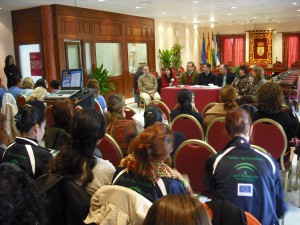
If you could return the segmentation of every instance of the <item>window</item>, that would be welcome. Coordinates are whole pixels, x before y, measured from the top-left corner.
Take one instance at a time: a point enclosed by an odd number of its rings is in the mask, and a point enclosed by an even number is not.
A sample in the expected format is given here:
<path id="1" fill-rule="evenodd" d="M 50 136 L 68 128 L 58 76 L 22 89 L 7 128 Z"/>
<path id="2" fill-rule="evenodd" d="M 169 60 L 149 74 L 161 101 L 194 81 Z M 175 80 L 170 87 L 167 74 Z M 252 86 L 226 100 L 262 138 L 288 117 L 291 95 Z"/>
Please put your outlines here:
<path id="1" fill-rule="evenodd" d="M 283 61 L 284 65 L 290 68 L 292 63 L 293 63 L 300 60 L 300 46 L 299 48 L 300 42 L 300 33 L 283 33 Z"/>
<path id="2" fill-rule="evenodd" d="M 232 62 L 235 66 L 239 65 L 245 61 L 245 41 L 246 37 L 245 34 L 237 35 L 232 35 L 220 35 L 220 47 L 221 63 L 225 63 Z"/>
<path id="3" fill-rule="evenodd" d="M 112 76 L 121 75 L 122 73 L 122 65 L 121 48 L 121 44 L 119 43 L 96 43 L 96 61 L 97 67 L 101 66 L 102 63 L 104 67 L 104 68 L 108 70 L 109 75 L 114 75 Z"/>

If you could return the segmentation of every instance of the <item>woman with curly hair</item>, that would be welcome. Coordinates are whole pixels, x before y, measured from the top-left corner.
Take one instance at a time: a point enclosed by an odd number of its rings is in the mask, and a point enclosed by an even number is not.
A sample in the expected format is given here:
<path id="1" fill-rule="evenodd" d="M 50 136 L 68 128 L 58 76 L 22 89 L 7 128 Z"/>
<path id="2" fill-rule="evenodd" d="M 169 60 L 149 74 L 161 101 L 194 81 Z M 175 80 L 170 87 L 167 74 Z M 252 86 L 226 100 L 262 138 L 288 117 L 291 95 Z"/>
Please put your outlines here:
<path id="1" fill-rule="evenodd" d="M 31 77 L 27 77 L 23 79 L 22 86 L 23 91 L 20 93 L 26 97 L 28 97 L 33 91 L 34 87 L 35 83 L 34 85 L 34 81 Z"/>
<path id="2" fill-rule="evenodd" d="M 98 189 L 104 185 L 110 184 L 115 170 L 114 166 L 108 161 L 95 157 L 93 153 L 95 148 L 105 134 L 105 122 L 103 116 L 99 114 L 94 110 L 88 109 L 81 109 L 83 110 L 76 111 L 73 116 L 70 129 L 71 133 L 71 140 L 68 145 L 62 148 L 58 155 L 49 164 L 48 168 L 51 173 L 58 174 L 62 176 L 65 176 L 73 180 L 91 195 L 93 195 Z"/>
<path id="3" fill-rule="evenodd" d="M 236 99 L 237 95 L 237 94 L 234 88 L 230 85 L 226 85 L 220 89 L 220 102 L 222 103 L 218 103 L 215 105 L 204 114 L 204 122 L 206 129 L 210 123 L 215 119 L 221 117 L 226 117 L 228 111 L 230 111 L 232 109 L 237 107 Z"/>
<path id="4" fill-rule="evenodd" d="M 192 194 L 190 186 L 176 170 L 171 169 L 168 165 L 170 162 L 170 153 L 173 149 L 173 144 L 174 138 L 172 132 L 167 125 L 158 122 L 147 128 L 135 138 L 130 146 L 132 154 L 129 155 L 122 160 L 121 163 L 122 168 L 117 171 L 114 176 L 113 183 L 114 185 L 118 185 L 130 188 L 139 193 L 152 202 L 154 202 L 161 197 L 168 194 Z"/>

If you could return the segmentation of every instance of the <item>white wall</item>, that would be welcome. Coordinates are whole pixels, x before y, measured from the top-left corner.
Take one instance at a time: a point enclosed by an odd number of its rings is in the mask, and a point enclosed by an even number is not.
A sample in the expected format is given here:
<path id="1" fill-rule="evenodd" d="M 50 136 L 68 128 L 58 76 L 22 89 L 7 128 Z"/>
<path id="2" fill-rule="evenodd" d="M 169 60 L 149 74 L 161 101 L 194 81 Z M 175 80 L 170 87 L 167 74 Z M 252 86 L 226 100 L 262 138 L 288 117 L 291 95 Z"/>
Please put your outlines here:
<path id="1" fill-rule="evenodd" d="M 0 77 L 1 77 L 3 81 L 2 83 L 6 86 L 6 77 L 3 69 L 5 65 L 5 57 L 8 55 L 14 55 L 13 33 L 12 30 L 11 13 L 10 12 L 4 11 L 2 10 L 0 14 L 0 32 L 1 36 L 0 43 Z"/>

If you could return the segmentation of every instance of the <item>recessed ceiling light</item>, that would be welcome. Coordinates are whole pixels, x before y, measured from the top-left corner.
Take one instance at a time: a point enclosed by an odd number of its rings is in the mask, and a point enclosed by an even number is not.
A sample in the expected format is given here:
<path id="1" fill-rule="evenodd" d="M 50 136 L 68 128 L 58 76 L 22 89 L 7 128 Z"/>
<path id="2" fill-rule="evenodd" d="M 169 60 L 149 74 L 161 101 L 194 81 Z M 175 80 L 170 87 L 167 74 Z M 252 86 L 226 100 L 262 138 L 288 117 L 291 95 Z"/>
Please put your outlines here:
<path id="1" fill-rule="evenodd" d="M 99 0 L 99 2 L 105 2 L 107 0 Z"/>
<path id="2" fill-rule="evenodd" d="M 141 7 L 137 6 L 134 8 L 138 9 Z"/>
<path id="3" fill-rule="evenodd" d="M 146 1 L 142 2 L 139 2 L 139 4 L 145 4 L 143 5 L 152 4 L 152 2 L 151 2 Z"/>
<path id="4" fill-rule="evenodd" d="M 293 5 L 297 5 L 297 2 L 294 2 Z"/>
<path id="5" fill-rule="evenodd" d="M 162 12 L 162 14 L 166 14 L 166 12 Z"/>
<path id="6" fill-rule="evenodd" d="M 233 9 L 234 9 L 238 8 L 235 6 L 230 7 Z"/>
<path id="7" fill-rule="evenodd" d="M 180 18 L 185 19 L 188 18 L 184 16 Z"/>
<path id="8" fill-rule="evenodd" d="M 194 2 L 193 0 L 193 3 L 197 3 L 199 2 L 195 0 Z"/>
<path id="9" fill-rule="evenodd" d="M 297 10 L 299 13 L 300 9 Z"/>
<path id="10" fill-rule="evenodd" d="M 252 18 L 256 19 L 258 17 L 255 16 Z"/>
<path id="11" fill-rule="evenodd" d="M 229 13 L 228 15 L 227 13 L 228 16 L 233 15 Z"/>

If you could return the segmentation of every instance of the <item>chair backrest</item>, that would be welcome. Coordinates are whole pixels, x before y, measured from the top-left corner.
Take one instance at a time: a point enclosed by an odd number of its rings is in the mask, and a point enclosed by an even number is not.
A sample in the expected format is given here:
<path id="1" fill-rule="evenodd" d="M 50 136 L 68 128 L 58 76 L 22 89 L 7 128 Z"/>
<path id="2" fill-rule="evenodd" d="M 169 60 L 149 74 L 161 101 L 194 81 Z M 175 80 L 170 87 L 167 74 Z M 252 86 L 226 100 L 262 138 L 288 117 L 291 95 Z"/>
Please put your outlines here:
<path id="1" fill-rule="evenodd" d="M 253 123 L 253 128 L 252 135 L 251 135 L 249 143 L 252 144 L 259 146 L 266 150 L 271 154 L 273 158 L 278 159 L 280 158 L 280 165 L 281 169 L 285 170 L 284 161 L 284 155 L 287 148 L 287 138 L 285 133 L 281 125 L 277 122 L 271 119 L 265 118 L 263 118 L 258 120 Z"/>
<path id="2" fill-rule="evenodd" d="M 171 123 L 170 128 L 174 131 L 178 131 L 182 132 L 186 139 L 187 140 L 191 139 L 195 139 L 204 140 L 204 132 L 202 126 L 196 118 L 190 115 L 186 114 L 181 114 L 177 116 L 176 116 L 172 122 Z"/>
<path id="3" fill-rule="evenodd" d="M 138 225 L 142 224 L 146 216 L 148 211 L 152 204 L 153 203 L 137 192 L 128 188 L 116 185 L 105 185 L 100 188 L 91 198 L 91 206 L 89 214 L 84 222 L 87 224 L 95 223 L 93 224 L 108 224 L 112 225 L 123 224 Z"/>
<path id="4" fill-rule="evenodd" d="M 94 100 L 94 107 L 97 112 L 103 114 L 103 111 L 101 106 L 97 100 L 95 98 Z"/>
<path id="5" fill-rule="evenodd" d="M 268 64 L 264 62 L 261 62 L 257 65 L 263 68 L 264 69 L 268 67 Z"/>
<path id="6" fill-rule="evenodd" d="M 153 69 L 151 69 L 150 74 L 154 75 L 157 79 L 158 76 L 158 72 Z"/>
<path id="7" fill-rule="evenodd" d="M 217 152 L 221 151 L 231 139 L 230 138 L 227 133 L 225 129 L 225 119 L 224 117 L 220 117 L 213 120 L 209 125 L 206 131 L 206 142 L 212 146 Z"/>
<path id="8" fill-rule="evenodd" d="M 210 102 L 212 103 L 208 103 L 207 106 L 206 104 L 202 110 L 201 114 L 202 118 L 206 112 L 218 103 L 216 102 Z"/>
<path id="9" fill-rule="evenodd" d="M 176 151 L 174 158 L 174 167 L 182 174 L 187 174 L 189 178 L 192 189 L 195 192 L 203 192 L 207 190 L 204 180 L 205 180 L 205 163 L 208 158 L 212 155 L 216 154 L 216 151 L 208 144 L 199 140 L 193 139 L 185 141 L 180 145 Z"/>
<path id="10" fill-rule="evenodd" d="M 261 147 L 256 145 L 251 144 L 250 146 L 252 146 L 250 147 L 258 150 L 263 153 L 270 155 L 268 151 Z"/>
<path id="11" fill-rule="evenodd" d="M 48 127 L 48 128 L 52 127 L 55 123 L 52 111 L 53 107 L 53 105 L 48 105 L 50 106 L 47 106 L 45 111 L 46 123 L 46 127 Z"/>
<path id="12" fill-rule="evenodd" d="M 2 98 L 2 106 L 3 106 L 7 103 L 8 103 L 14 106 L 15 107 L 17 107 L 16 99 L 9 93 L 5 93 Z"/>
<path id="13" fill-rule="evenodd" d="M 284 67 L 284 64 L 282 62 L 278 61 L 277 61 L 273 64 L 273 68 Z"/>
<path id="14" fill-rule="evenodd" d="M 291 68 L 300 68 L 300 61 L 295 61 L 295 62 L 291 64 Z"/>
<path id="15" fill-rule="evenodd" d="M 132 120 L 133 120 L 132 117 L 133 116 L 137 113 L 132 109 L 128 107 L 126 107 L 125 110 L 125 115 L 126 113 L 125 119 Z"/>
<path id="16" fill-rule="evenodd" d="M 103 159 L 108 160 L 116 167 L 118 167 L 123 156 L 121 149 L 117 143 L 110 135 L 106 134 L 105 135 L 98 145 L 98 149 L 100 150 Z"/>
<path id="17" fill-rule="evenodd" d="M 21 107 L 26 104 L 26 97 L 23 95 L 19 95 L 18 97 L 17 95 L 16 102 L 17 106 L 20 107 Z"/>
<path id="18" fill-rule="evenodd" d="M 165 115 L 169 123 L 170 123 L 171 120 L 170 115 L 170 111 L 168 107 L 164 102 L 157 100 L 153 100 L 147 105 L 154 105 L 160 108 L 161 110 Z"/>

